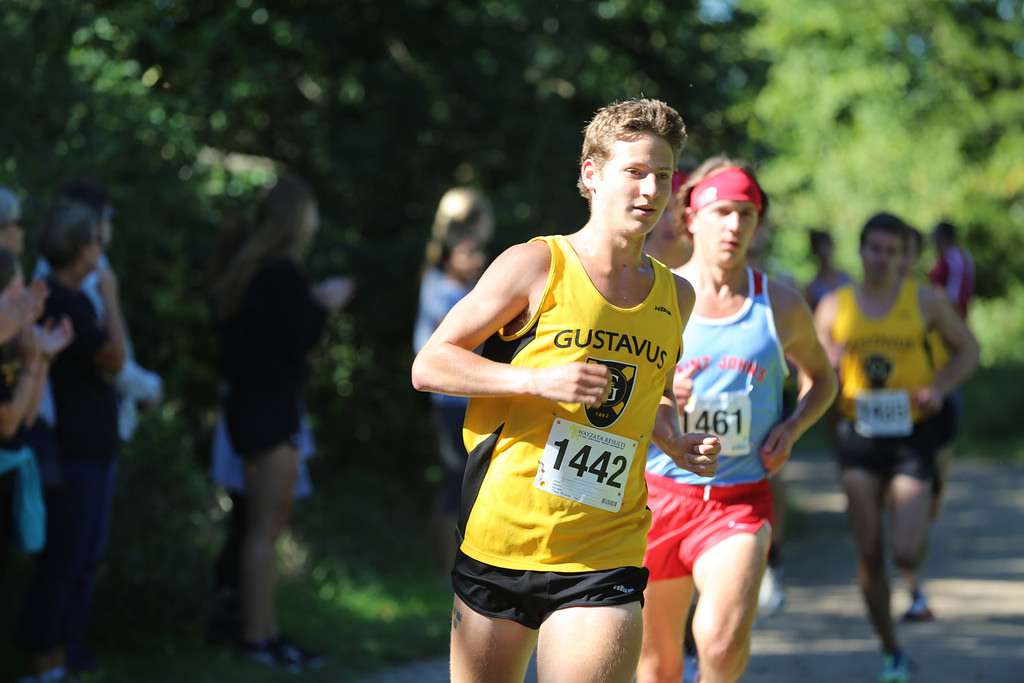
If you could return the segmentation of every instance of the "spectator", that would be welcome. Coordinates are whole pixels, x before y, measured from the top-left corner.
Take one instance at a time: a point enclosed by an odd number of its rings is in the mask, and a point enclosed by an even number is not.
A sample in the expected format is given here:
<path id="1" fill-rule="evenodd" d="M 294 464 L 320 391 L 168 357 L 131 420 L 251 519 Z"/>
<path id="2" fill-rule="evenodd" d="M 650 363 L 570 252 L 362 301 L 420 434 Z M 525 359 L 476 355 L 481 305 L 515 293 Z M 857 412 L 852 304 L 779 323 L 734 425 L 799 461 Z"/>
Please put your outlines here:
<path id="1" fill-rule="evenodd" d="M 419 351 L 451 308 L 468 293 L 484 267 L 483 243 L 493 231 L 493 214 L 489 201 L 481 194 L 468 188 L 454 188 L 445 193 L 438 205 L 421 280 L 418 308 L 414 331 L 414 351 Z M 443 473 L 441 489 L 435 506 L 433 529 L 436 567 L 441 576 L 447 577 L 453 565 L 456 551 L 456 522 L 460 506 L 463 475 L 468 455 L 464 444 L 462 432 L 468 398 L 432 393 L 430 397 L 431 416 L 438 439 L 439 453 Z"/>
<path id="2" fill-rule="evenodd" d="M 42 312 L 43 304 L 48 292 L 45 282 L 40 279 L 35 279 L 30 287 L 21 288 L 19 293 L 8 297 L 4 306 L 0 308 L 0 339 L 8 340 L 30 320 L 36 320 Z M 8 188 L 0 186 L 0 247 L 8 249 L 17 259 L 21 255 L 23 247 L 24 227 L 20 199 Z"/>
<path id="3" fill-rule="evenodd" d="M 442 196 L 437 208 L 431 230 L 431 236 L 426 249 L 425 263 L 432 265 L 438 263 L 445 242 L 452 233 L 466 232 L 473 235 L 482 247 L 492 239 L 494 230 L 494 217 L 492 204 L 485 197 L 473 189 L 464 187 L 457 187 L 449 190 Z"/>
<path id="4" fill-rule="evenodd" d="M 353 281 L 335 276 L 312 288 L 301 263 L 320 224 L 316 200 L 306 183 L 295 178 L 281 178 L 259 200 L 253 232 L 229 264 L 215 287 L 214 298 L 225 392 L 223 406 L 230 441 L 243 459 L 247 500 L 240 575 L 242 614 L 240 654 L 252 660 L 292 671 L 320 665 L 324 658 L 294 644 L 279 631 L 274 603 L 276 545 L 290 518 L 294 485 L 297 474 L 302 423 L 301 388 L 309 372 L 307 355 L 319 339 L 328 315 L 341 309 L 353 294 Z"/>
<path id="5" fill-rule="evenodd" d="M 949 222 L 941 221 L 933 229 L 931 236 L 937 255 L 937 260 L 927 277 L 935 284 L 942 288 L 962 318 L 966 320 L 970 301 L 974 294 L 975 272 L 973 260 L 970 254 L 957 240 L 956 228 Z"/>
<path id="6" fill-rule="evenodd" d="M 207 642 L 237 642 L 240 637 L 242 620 L 240 590 L 241 555 L 243 540 L 245 536 L 247 500 L 243 462 L 231 442 L 222 411 L 219 410 L 213 436 L 209 476 L 213 482 L 228 492 L 231 502 L 227 517 L 228 529 L 214 566 L 214 605 L 207 629 Z M 251 234 L 253 225 L 243 217 L 236 216 L 226 221 L 209 259 L 207 274 L 211 284 L 218 281 L 231 261 Z M 309 497 L 313 491 L 311 475 L 306 461 L 315 453 L 315 444 L 304 406 L 300 438 L 298 471 L 293 496 L 296 501 Z"/>
<path id="7" fill-rule="evenodd" d="M 24 496 L 31 496 L 37 510 L 44 511 L 37 461 L 33 452 L 25 443 L 26 428 L 34 422 L 52 357 L 71 341 L 71 323 L 66 317 L 59 325 L 37 326 L 30 320 L 10 339 L 3 341 L 0 347 L 0 583 L 7 563 L 7 556 L 13 540 L 17 537 L 22 550 L 34 552 L 40 550 L 45 532 L 45 514 L 33 521 L 42 523 L 27 530 L 19 526 L 14 507 L 21 497 L 16 497 L 16 487 L 21 486 Z M 7 306 L 12 298 L 19 296 L 24 287 L 23 276 L 15 254 L 0 246 L 0 307 Z M 25 538 L 29 532 L 33 538 Z"/>
<path id="8" fill-rule="evenodd" d="M 0 248 L 5 248 L 17 257 L 23 252 L 24 225 L 20 200 L 12 190 L 6 187 L 0 187 Z"/>
<path id="9" fill-rule="evenodd" d="M 60 485 L 59 456 L 48 418 L 36 414 L 37 419 L 29 420 L 23 440 L 33 451 L 43 486 L 51 487 Z M 9 188 L 0 188 L 0 246 L 9 250 L 18 259 L 22 254 L 24 246 L 24 225 L 20 200 Z M 0 318 L 13 312 L 17 319 L 9 327 L 0 319 L 0 339 L 9 339 L 27 319 L 28 311 L 25 307 L 24 297 L 35 291 L 38 301 L 31 316 L 34 321 L 42 312 L 43 301 L 48 291 L 45 281 L 42 277 L 36 277 L 31 287 L 21 289 L 21 294 L 7 297 L 7 305 L 0 309 Z M 42 402 L 36 410 L 52 415 L 52 400 L 49 396 L 48 382 L 44 382 Z M 22 309 L 21 313 L 16 312 L 20 300 Z"/>
<path id="10" fill-rule="evenodd" d="M 122 441 L 130 441 L 137 427 L 139 409 L 152 410 L 162 401 L 163 383 L 159 375 L 144 368 L 136 362 L 130 333 L 125 321 L 120 321 L 125 335 L 126 359 L 114 382 L 118 398 L 118 433 Z M 102 253 L 96 270 L 88 275 L 82 285 L 82 290 L 90 299 L 99 317 L 102 321 L 107 313 L 98 290 L 101 269 L 112 269 L 106 254 L 113 239 L 113 223 L 116 213 L 107 188 L 101 184 L 89 181 L 75 180 L 63 184 L 58 191 L 58 196 L 64 196 L 88 205 L 101 217 L 100 234 Z M 49 265 L 44 256 L 38 260 L 35 270 L 35 277 L 43 277 L 49 272 Z M 51 413 L 48 401 L 45 397 L 42 412 L 45 419 L 52 423 L 55 418 Z"/>
<path id="11" fill-rule="evenodd" d="M 849 282 L 851 278 L 848 273 L 836 267 L 833 262 L 834 248 L 834 242 L 832 237 L 827 231 L 812 229 L 809 234 L 809 244 L 811 254 L 817 265 L 817 271 L 815 276 L 805 288 L 805 296 L 810 307 L 813 312 L 821 298 L 829 292 Z"/>
<path id="12" fill-rule="evenodd" d="M 130 441 L 136 429 L 139 409 L 150 410 L 161 402 L 163 382 L 158 375 L 143 368 L 135 360 L 134 351 L 126 322 L 123 318 L 120 322 L 125 348 L 125 360 L 113 381 L 117 400 L 117 418 L 118 435 L 121 441 Z M 113 223 L 116 213 L 108 189 L 100 183 L 82 180 L 74 180 L 63 183 L 56 195 L 87 205 L 99 218 L 99 235 L 101 251 L 97 267 L 84 278 L 80 290 L 89 298 L 97 318 L 102 324 L 109 312 L 99 289 L 102 270 L 112 270 L 106 253 L 113 239 Z M 40 416 L 29 435 L 29 441 L 39 454 L 49 454 L 53 449 L 46 432 L 56 424 L 57 415 L 49 387 L 47 385 L 39 410 Z M 97 667 L 95 659 L 82 643 L 71 642 L 68 649 L 67 660 L 69 668 L 91 670 Z M 46 277 L 51 269 L 45 255 L 41 255 L 36 264 L 34 274 L 38 278 Z M 59 483 L 59 474 L 51 472 L 51 468 L 46 466 L 44 481 L 51 485 Z M 49 455 L 42 455 L 43 462 L 48 462 Z"/>
<path id="13" fill-rule="evenodd" d="M 39 239 L 40 252 L 53 269 L 47 279 L 50 291 L 42 320 L 70 319 L 75 339 L 52 363 L 50 377 L 55 413 L 61 417 L 53 429 L 61 464 L 62 487 L 47 494 L 47 543 L 37 559 L 18 635 L 20 644 L 26 651 L 30 674 L 42 680 L 61 680 L 71 656 L 70 649 L 84 644 L 94 589 L 96 568 L 104 551 L 110 522 L 117 469 L 118 432 L 116 394 L 110 378 L 120 371 L 126 358 L 117 279 L 108 269 L 100 269 L 97 289 L 107 315 L 101 322 L 89 297 L 82 290 L 82 283 L 98 266 L 102 253 L 100 216 L 89 206 L 68 197 L 58 197 L 48 208 L 42 222 Z M 83 666 L 96 665 L 83 649 L 77 656 Z"/>

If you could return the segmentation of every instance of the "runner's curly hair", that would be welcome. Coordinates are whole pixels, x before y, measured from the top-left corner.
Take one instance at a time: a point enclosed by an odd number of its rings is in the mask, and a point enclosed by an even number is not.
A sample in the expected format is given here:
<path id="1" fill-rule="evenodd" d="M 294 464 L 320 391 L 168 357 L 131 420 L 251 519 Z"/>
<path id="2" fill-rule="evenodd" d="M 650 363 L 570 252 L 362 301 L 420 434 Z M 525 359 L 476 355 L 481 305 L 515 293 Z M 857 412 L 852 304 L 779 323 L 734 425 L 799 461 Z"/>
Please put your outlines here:
<path id="1" fill-rule="evenodd" d="M 659 100 L 647 99 L 634 99 L 615 103 L 602 107 L 584 129 L 584 141 L 579 164 L 591 159 L 597 170 L 601 170 L 612 154 L 612 147 L 620 140 L 630 141 L 645 133 L 651 133 L 666 140 L 673 150 L 673 164 L 684 146 L 687 138 L 683 119 L 674 108 Z M 591 200 L 591 192 L 580 177 L 577 184 L 582 196 Z"/>

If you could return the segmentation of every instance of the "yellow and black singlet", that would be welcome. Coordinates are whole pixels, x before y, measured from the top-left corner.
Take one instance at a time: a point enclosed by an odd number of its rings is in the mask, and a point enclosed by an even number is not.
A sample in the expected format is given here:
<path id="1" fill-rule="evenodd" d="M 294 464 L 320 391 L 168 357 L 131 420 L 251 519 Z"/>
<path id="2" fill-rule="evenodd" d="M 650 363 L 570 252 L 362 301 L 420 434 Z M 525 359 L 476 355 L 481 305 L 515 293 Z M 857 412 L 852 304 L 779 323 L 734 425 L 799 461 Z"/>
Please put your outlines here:
<path id="1" fill-rule="evenodd" d="M 644 474 L 646 452 L 667 375 L 680 357 L 682 328 L 673 273 L 654 259 L 654 288 L 642 303 L 626 310 L 609 303 L 593 285 L 569 242 L 561 236 L 535 238 L 550 245 L 551 265 L 543 298 L 531 321 L 517 335 L 494 334 L 483 347 L 484 357 L 518 366 L 541 367 L 577 362 L 602 363 L 612 371 L 612 393 L 604 404 L 590 408 L 578 403 L 559 403 L 530 396 L 470 397 L 463 434 L 469 456 L 459 526 L 462 552 L 480 562 L 509 569 L 570 572 L 641 566 L 650 520 Z"/>
<path id="2" fill-rule="evenodd" d="M 926 330 L 920 310 L 917 282 L 905 277 L 895 303 L 884 316 L 877 318 L 865 316 L 858 305 L 853 284 L 836 289 L 838 309 L 832 331 L 833 339 L 844 348 L 840 363 L 839 374 L 841 389 L 839 409 L 842 416 L 855 422 L 855 429 L 863 435 L 871 437 L 904 436 L 912 432 L 912 425 L 922 417 L 913 395 L 914 390 L 932 384 L 934 372 L 926 340 Z"/>

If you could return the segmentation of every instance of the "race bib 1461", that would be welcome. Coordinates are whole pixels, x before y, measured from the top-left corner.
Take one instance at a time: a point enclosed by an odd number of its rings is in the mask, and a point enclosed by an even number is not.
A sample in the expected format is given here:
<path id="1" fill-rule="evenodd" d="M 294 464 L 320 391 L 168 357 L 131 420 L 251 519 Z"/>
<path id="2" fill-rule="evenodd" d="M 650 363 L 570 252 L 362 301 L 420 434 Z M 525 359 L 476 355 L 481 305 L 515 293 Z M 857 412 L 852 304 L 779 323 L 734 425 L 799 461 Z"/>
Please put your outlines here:
<path id="1" fill-rule="evenodd" d="M 682 413 L 682 428 L 684 433 L 697 432 L 708 432 L 717 435 L 722 445 L 721 456 L 736 456 L 747 455 L 750 451 L 750 436 L 752 409 L 748 391 L 733 391 L 699 396 L 691 396 Z"/>

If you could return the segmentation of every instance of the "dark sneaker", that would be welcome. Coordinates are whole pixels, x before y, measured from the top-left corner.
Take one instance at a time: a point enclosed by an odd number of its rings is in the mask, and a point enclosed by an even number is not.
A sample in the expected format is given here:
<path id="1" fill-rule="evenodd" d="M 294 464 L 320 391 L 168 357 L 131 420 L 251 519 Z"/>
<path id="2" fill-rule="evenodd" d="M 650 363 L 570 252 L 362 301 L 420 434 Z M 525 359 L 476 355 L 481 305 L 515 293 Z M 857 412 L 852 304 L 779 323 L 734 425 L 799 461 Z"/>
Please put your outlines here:
<path id="1" fill-rule="evenodd" d="M 325 661 L 325 656 L 303 649 L 282 636 L 278 636 L 272 639 L 265 638 L 255 642 L 243 642 L 239 644 L 239 654 L 243 657 L 273 667 L 296 673 L 305 669 L 321 666 Z"/>
<path id="2" fill-rule="evenodd" d="M 317 668 L 323 665 L 326 661 L 326 657 L 322 654 L 313 652 L 299 646 L 282 635 L 279 635 L 277 639 L 278 647 L 285 653 L 287 657 L 299 663 L 303 669 Z"/>
<path id="3" fill-rule="evenodd" d="M 286 655 L 278 645 L 278 640 L 265 638 L 254 642 L 239 642 L 238 651 L 241 656 L 249 660 L 294 673 L 300 672 L 302 668 L 300 664 Z"/>

